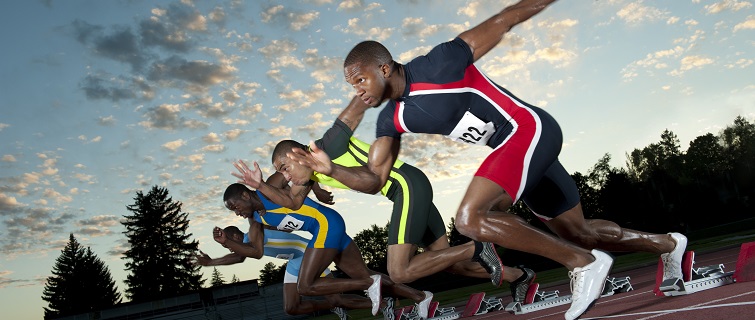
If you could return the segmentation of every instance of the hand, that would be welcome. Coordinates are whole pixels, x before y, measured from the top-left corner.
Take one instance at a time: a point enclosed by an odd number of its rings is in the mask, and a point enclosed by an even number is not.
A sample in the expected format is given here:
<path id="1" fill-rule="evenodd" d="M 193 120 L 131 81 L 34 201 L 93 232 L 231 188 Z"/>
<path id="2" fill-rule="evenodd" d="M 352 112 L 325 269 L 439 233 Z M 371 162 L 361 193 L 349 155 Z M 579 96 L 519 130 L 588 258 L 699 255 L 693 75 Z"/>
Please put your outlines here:
<path id="1" fill-rule="evenodd" d="M 199 253 L 193 255 L 191 261 L 193 265 L 209 266 L 212 261 L 211 257 L 205 253 L 201 251 L 199 251 Z"/>
<path id="2" fill-rule="evenodd" d="M 213 239 L 217 242 L 225 247 L 225 243 L 227 240 L 227 238 L 222 229 L 218 227 L 214 227 L 213 232 Z"/>
<path id="3" fill-rule="evenodd" d="M 310 144 L 310 152 L 308 152 L 299 148 L 293 148 L 292 151 L 287 153 L 287 157 L 297 162 L 302 165 L 322 174 L 328 175 L 332 174 L 332 167 L 333 163 L 327 154 L 312 142 Z"/>
<path id="4" fill-rule="evenodd" d="M 238 170 L 239 173 L 231 172 L 232 175 L 239 179 L 238 182 L 249 186 L 253 188 L 258 189 L 262 182 L 262 174 L 257 162 L 253 162 L 254 170 L 250 169 L 242 160 L 238 160 L 233 163 L 234 167 Z"/>
<path id="5" fill-rule="evenodd" d="M 317 188 L 312 188 L 312 190 L 315 194 L 316 198 L 321 202 L 330 205 L 332 205 L 336 203 L 332 200 L 334 199 L 333 193 L 329 191 L 321 188 L 322 187 L 315 187 Z"/>

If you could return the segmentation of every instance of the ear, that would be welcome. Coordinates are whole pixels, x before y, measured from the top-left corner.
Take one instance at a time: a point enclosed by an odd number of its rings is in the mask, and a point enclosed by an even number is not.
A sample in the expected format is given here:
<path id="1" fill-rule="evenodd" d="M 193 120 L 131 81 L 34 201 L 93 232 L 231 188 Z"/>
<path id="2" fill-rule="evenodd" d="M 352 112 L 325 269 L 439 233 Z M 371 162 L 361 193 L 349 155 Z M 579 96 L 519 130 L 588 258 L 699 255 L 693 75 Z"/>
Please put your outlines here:
<path id="1" fill-rule="evenodd" d="M 381 73 L 384 78 L 389 78 L 391 75 L 391 64 L 383 64 L 379 66 Z"/>

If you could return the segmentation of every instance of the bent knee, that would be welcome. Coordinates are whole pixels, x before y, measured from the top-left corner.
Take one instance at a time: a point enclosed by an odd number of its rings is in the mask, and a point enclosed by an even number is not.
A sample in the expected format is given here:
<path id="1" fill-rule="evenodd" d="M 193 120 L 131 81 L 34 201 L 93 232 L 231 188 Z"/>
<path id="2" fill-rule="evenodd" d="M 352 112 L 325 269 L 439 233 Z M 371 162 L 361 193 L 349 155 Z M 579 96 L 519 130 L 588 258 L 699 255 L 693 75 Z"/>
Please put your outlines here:
<path id="1" fill-rule="evenodd" d="M 416 280 L 406 268 L 398 268 L 389 270 L 388 271 L 390 279 L 391 280 L 395 283 L 401 284 L 411 282 L 415 280 Z"/>

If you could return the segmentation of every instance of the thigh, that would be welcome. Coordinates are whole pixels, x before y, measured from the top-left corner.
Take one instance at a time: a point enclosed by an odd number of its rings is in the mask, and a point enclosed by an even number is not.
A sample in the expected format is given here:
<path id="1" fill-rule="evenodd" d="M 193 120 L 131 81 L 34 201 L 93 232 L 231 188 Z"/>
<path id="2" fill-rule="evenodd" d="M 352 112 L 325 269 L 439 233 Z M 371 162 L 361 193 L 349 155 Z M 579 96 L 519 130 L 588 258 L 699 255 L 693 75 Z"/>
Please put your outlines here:
<path id="1" fill-rule="evenodd" d="M 558 160 L 549 167 L 539 181 L 529 192 L 524 195 L 523 200 L 532 211 L 539 218 L 544 221 L 552 219 L 566 212 L 575 208 L 580 201 L 579 191 L 574 181 Z M 581 210 L 578 210 L 578 216 L 582 216 Z"/>
<path id="2" fill-rule="evenodd" d="M 301 284 L 309 285 L 316 279 L 320 277 L 328 266 L 335 260 L 338 254 L 338 250 L 334 248 L 307 248 L 302 259 L 299 274 L 298 282 Z"/>
<path id="3" fill-rule="evenodd" d="M 347 274 L 352 279 L 368 278 L 373 272 L 368 269 L 357 246 L 354 242 L 350 242 L 340 253 L 338 253 L 334 260 L 337 267 Z"/>
<path id="4" fill-rule="evenodd" d="M 423 247 L 428 246 L 446 233 L 445 226 L 438 210 L 433 203 L 433 194 L 432 185 L 422 171 L 408 164 L 403 164 L 392 176 L 395 180 L 396 187 L 390 197 L 393 202 L 393 211 L 389 228 L 388 244 L 410 244 Z"/>

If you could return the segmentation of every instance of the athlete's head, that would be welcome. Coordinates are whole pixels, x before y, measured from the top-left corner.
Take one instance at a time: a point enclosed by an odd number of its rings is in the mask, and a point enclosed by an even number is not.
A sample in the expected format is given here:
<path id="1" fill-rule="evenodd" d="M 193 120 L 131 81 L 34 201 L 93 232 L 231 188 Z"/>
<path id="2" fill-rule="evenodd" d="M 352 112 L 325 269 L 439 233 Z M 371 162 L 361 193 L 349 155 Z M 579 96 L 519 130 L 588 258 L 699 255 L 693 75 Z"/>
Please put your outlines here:
<path id="1" fill-rule="evenodd" d="M 227 209 L 232 211 L 237 215 L 246 218 L 251 217 L 254 211 L 256 211 L 254 204 L 259 201 L 253 201 L 256 199 L 256 195 L 244 185 L 239 183 L 235 183 L 228 186 L 225 191 L 223 198 L 224 204 Z"/>
<path id="2" fill-rule="evenodd" d="M 349 52 L 344 61 L 344 72 L 345 80 L 355 88 L 357 96 L 368 105 L 372 107 L 378 107 L 387 97 L 386 83 L 396 65 L 390 53 L 387 48 L 378 42 L 374 41 L 365 41 L 358 44 Z"/>
<path id="3" fill-rule="evenodd" d="M 244 233 L 239 229 L 235 226 L 228 226 L 222 230 L 225 234 L 227 238 L 232 239 L 239 242 L 242 242 L 244 237 Z"/>
<path id="4" fill-rule="evenodd" d="M 294 148 L 299 148 L 306 151 L 309 150 L 308 147 L 298 142 L 291 140 L 283 140 L 276 145 L 273 152 L 272 161 L 276 171 L 282 174 L 286 180 L 291 182 L 296 185 L 303 185 L 309 182 L 313 173 L 313 170 L 305 166 L 301 165 L 297 162 L 287 157 L 286 153 L 290 152 Z"/>

